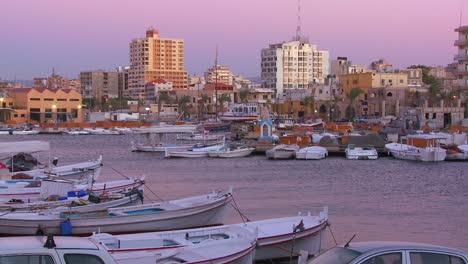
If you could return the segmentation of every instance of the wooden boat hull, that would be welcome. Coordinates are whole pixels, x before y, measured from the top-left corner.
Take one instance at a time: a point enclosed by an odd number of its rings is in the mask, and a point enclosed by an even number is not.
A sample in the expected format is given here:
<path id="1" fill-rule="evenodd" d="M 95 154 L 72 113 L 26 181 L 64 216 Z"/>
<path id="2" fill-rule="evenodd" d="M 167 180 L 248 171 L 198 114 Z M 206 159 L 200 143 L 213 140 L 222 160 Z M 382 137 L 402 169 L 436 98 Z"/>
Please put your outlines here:
<path id="1" fill-rule="evenodd" d="M 256 149 L 254 148 L 246 148 L 244 149 L 238 149 L 227 151 L 212 151 L 208 153 L 209 158 L 210 157 L 217 158 L 235 158 L 246 157 L 250 155 Z"/>
<path id="2" fill-rule="evenodd" d="M 182 209 L 154 212 L 154 213 L 122 215 L 114 216 L 70 218 L 73 235 L 89 235 L 95 232 L 104 232 L 113 234 L 126 233 L 132 233 L 181 229 L 223 224 L 229 208 L 228 206 L 231 200 L 230 194 L 226 194 L 221 198 L 207 204 Z M 47 233 L 57 235 L 61 234 L 60 225 L 65 219 L 57 217 L 57 215 L 46 215 L 26 220 L 19 215 L 12 217 L 7 215 L 0 218 L 0 234 L 5 235 L 34 235 L 39 226 Z"/>

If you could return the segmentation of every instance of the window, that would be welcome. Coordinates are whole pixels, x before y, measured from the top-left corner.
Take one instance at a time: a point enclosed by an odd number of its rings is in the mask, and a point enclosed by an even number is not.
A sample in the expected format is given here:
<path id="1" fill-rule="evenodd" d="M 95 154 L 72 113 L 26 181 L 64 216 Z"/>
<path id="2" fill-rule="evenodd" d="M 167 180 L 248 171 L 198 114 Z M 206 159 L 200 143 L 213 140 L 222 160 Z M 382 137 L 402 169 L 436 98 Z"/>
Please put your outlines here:
<path id="1" fill-rule="evenodd" d="M 104 261 L 100 258 L 98 256 L 86 254 L 66 254 L 64 255 L 65 263 L 68 264 L 80 264 L 84 263 L 91 264 L 104 264 Z"/>
<path id="2" fill-rule="evenodd" d="M 0 256 L 0 263 L 8 263 L 17 264 L 15 263 L 22 264 L 54 264 L 54 261 L 52 257 L 47 255 L 11 255 L 9 256 Z"/>
<path id="3" fill-rule="evenodd" d="M 30 101 L 40 101 L 40 98 L 30 98 Z"/>
<path id="4" fill-rule="evenodd" d="M 23 114 L 19 115 L 23 118 L 25 117 L 25 114 Z"/>
<path id="5" fill-rule="evenodd" d="M 61 99 L 57 99 L 57 101 L 67 101 L 67 99 L 65 99 L 59 98 Z"/>
<path id="6" fill-rule="evenodd" d="M 54 101 L 54 99 L 52 98 L 44 98 L 44 101 Z"/>
<path id="7" fill-rule="evenodd" d="M 45 109 L 45 118 L 52 118 L 52 109 Z"/>
<path id="8" fill-rule="evenodd" d="M 392 97 L 392 93 L 390 92 L 388 92 L 387 95 L 387 97 Z"/>
<path id="9" fill-rule="evenodd" d="M 389 253 L 387 254 L 379 255 L 366 260 L 367 261 L 362 262 L 362 264 L 402 264 L 402 254 L 400 253 Z"/>
<path id="10" fill-rule="evenodd" d="M 419 252 L 411 252 L 410 255 L 411 263 L 414 264 L 465 264 L 465 262 L 460 258 L 459 257 L 442 254 L 437 253 Z"/>
<path id="11" fill-rule="evenodd" d="M 69 99 L 69 101 L 79 101 L 79 99 Z"/>

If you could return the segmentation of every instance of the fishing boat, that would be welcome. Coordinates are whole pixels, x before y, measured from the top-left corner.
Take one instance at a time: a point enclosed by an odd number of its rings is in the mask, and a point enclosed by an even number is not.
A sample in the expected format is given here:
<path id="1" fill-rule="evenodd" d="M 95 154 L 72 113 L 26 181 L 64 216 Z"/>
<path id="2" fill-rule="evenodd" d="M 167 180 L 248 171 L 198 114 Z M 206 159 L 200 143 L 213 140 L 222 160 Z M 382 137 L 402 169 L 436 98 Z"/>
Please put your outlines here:
<path id="1" fill-rule="evenodd" d="M 214 158 L 235 158 L 246 157 L 252 154 L 252 153 L 255 149 L 256 148 L 246 147 L 242 148 L 242 147 L 233 148 L 233 149 L 226 147 L 225 148 L 208 152 L 208 156 Z"/>
<path id="2" fill-rule="evenodd" d="M 98 183 L 93 183 L 92 177 L 84 183 L 78 183 L 72 180 L 58 179 L 48 180 L 50 179 L 38 180 L 33 182 L 21 180 L 17 180 L 5 181 L 0 190 L 0 203 L 8 202 L 13 199 L 25 201 L 29 202 L 34 201 L 38 201 L 46 199 L 52 195 L 56 197 L 65 196 L 71 191 L 77 191 L 84 190 L 88 192 L 93 192 L 96 196 L 105 193 L 116 193 L 128 191 L 134 188 L 137 188 L 144 184 L 144 176 L 139 179 L 132 178 L 125 180 L 113 181 Z"/>
<path id="3" fill-rule="evenodd" d="M 290 159 L 294 158 L 295 154 L 300 148 L 298 145 L 294 144 L 290 145 L 283 144 L 275 146 L 271 149 L 266 151 L 266 157 L 269 159 Z"/>
<path id="4" fill-rule="evenodd" d="M 85 213 L 105 211 L 109 208 L 123 206 L 134 205 L 138 203 L 143 203 L 143 192 L 144 186 L 142 185 L 128 192 L 116 193 L 106 193 L 99 195 L 95 195 L 84 190 L 68 192 L 67 196 L 56 197 L 59 199 L 58 200 L 44 201 L 39 201 L 27 203 L 23 201 L 13 200 L 0 205 L 0 212 L 39 212 L 43 211 L 61 213 Z"/>
<path id="5" fill-rule="evenodd" d="M 191 134 L 179 134 L 176 136 L 177 140 L 190 141 L 214 141 L 219 140 L 225 135 L 213 134 L 205 134 L 197 133 L 193 133 Z"/>
<path id="6" fill-rule="evenodd" d="M 241 237 L 224 240 L 212 240 L 180 248 L 168 249 L 160 251 L 145 251 L 133 252 L 111 253 L 105 249 L 102 245 L 91 238 L 47 235 L 0 238 L 0 244 L 2 244 L 0 251 L 0 260 L 4 263 L 42 263 L 46 264 L 57 263 L 81 263 L 132 264 L 137 263 L 141 264 L 170 263 L 227 264 L 227 263 L 238 264 L 252 264 L 256 242 L 255 235 L 251 234 L 250 236 Z"/>
<path id="7" fill-rule="evenodd" d="M 326 148 L 318 146 L 313 146 L 311 147 L 306 147 L 296 151 L 296 159 L 309 160 L 315 160 L 322 159 L 328 156 L 328 151 Z"/>
<path id="8" fill-rule="evenodd" d="M 259 119 L 258 108 L 259 108 L 257 103 L 243 103 L 241 104 L 230 104 L 228 107 L 227 112 L 219 113 L 218 118 L 222 121 L 252 121 L 257 120 Z"/>
<path id="9" fill-rule="evenodd" d="M 62 132 L 63 134 L 72 135 L 89 135 L 92 134 L 88 131 L 81 129 L 73 129 L 75 130 L 69 129 L 71 130 L 66 130 Z"/>
<path id="10" fill-rule="evenodd" d="M 11 171 L 10 176 L 11 179 L 20 178 L 24 180 L 29 179 L 59 178 L 80 179 L 86 178 L 90 176 L 97 180 L 100 175 L 102 164 L 102 156 L 95 160 L 88 161 L 61 166 L 56 166 L 59 159 L 55 158 L 42 168 L 38 168 L 39 162 L 29 154 L 37 152 L 49 152 L 50 157 L 50 146 L 49 142 L 41 141 L 22 141 L 20 142 L 0 142 L 0 155 L 8 155 L 11 157 L 6 164 Z"/>
<path id="11" fill-rule="evenodd" d="M 165 158 L 193 158 L 208 157 L 208 153 L 212 151 L 216 151 L 220 150 L 224 147 L 225 143 L 224 140 L 223 142 L 219 142 L 211 144 L 202 144 L 200 143 L 195 145 L 192 148 L 184 150 L 169 150 L 169 149 L 165 151 Z"/>
<path id="12" fill-rule="evenodd" d="M 98 128 L 85 128 L 84 130 L 88 132 L 92 135 L 121 135 L 124 134 L 120 132 L 120 131 L 108 129 Z"/>
<path id="13" fill-rule="evenodd" d="M 178 134 L 179 133 L 193 133 L 200 129 L 198 125 L 172 125 L 162 124 L 158 126 L 143 127 L 134 129 L 134 132 L 139 134 L 146 133 L 154 133 L 159 134 L 174 133 Z"/>
<path id="14" fill-rule="evenodd" d="M 354 145 L 355 144 L 348 144 L 346 150 L 345 148 L 346 159 L 353 160 L 376 160 L 378 157 L 378 153 L 376 149 L 372 146 L 370 145 L 366 145 L 362 147 Z"/>
<path id="15" fill-rule="evenodd" d="M 453 145 L 445 147 L 447 150 L 446 160 L 468 160 L 468 144 L 464 144 L 462 145 Z"/>
<path id="16" fill-rule="evenodd" d="M 95 234 L 90 238 L 101 244 L 114 256 L 119 253 L 149 251 L 158 252 L 169 249 L 181 248 L 197 244 L 204 244 L 211 241 L 224 241 L 251 236 L 253 234 L 257 234 L 257 243 L 255 257 L 255 261 L 279 259 L 289 257 L 292 252 L 307 251 L 310 255 L 314 255 L 318 253 L 322 245 L 324 234 L 328 219 L 328 208 L 326 207 L 317 217 L 310 214 L 256 221 L 250 221 L 243 223 L 222 226 L 161 232 L 154 232 L 123 235 Z"/>
<path id="17" fill-rule="evenodd" d="M 399 143 L 390 143 L 385 145 L 386 149 L 392 154 L 392 156 L 398 159 L 408 160 L 412 160 L 428 162 L 433 161 L 444 161 L 447 155 L 447 151 L 440 147 L 439 139 L 442 137 L 428 134 L 418 134 L 416 135 L 407 135 L 407 144 Z"/>
<path id="18" fill-rule="evenodd" d="M 132 141 L 131 143 L 132 145 L 132 151 L 135 152 L 166 152 L 166 150 L 186 150 L 190 148 L 193 148 L 195 144 L 182 144 L 168 143 L 148 144 L 137 144 Z"/>
<path id="19" fill-rule="evenodd" d="M 232 198 L 230 190 L 229 192 L 218 192 L 175 200 L 157 203 L 107 209 L 106 213 L 101 215 L 91 214 L 78 214 L 34 213 L 18 213 L 14 212 L 7 214 L 3 214 L 0 218 L 0 234 L 11 235 L 32 235 L 36 233 L 38 229 L 45 233 L 52 234 L 59 234 L 88 235 L 94 232 L 119 233 L 131 233 L 180 229 L 223 224 L 225 218 L 227 214 L 230 202 Z"/>

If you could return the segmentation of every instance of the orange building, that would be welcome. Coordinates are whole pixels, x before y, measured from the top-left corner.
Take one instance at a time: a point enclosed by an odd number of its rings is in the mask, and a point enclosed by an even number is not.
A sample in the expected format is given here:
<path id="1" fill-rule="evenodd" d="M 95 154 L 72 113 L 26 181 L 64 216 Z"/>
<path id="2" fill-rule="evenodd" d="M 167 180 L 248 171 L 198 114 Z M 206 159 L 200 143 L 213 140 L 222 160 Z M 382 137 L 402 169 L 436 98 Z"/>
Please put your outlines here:
<path id="1" fill-rule="evenodd" d="M 82 98 L 79 92 L 69 89 L 28 88 L 17 88 L 9 90 L 10 98 L 4 98 L 12 101 L 11 108 L 15 110 L 11 115 L 11 120 L 18 122 L 28 122 L 35 121 L 40 123 L 49 122 L 82 122 Z"/>
<path id="2" fill-rule="evenodd" d="M 174 89 L 188 89 L 188 74 L 184 67 L 184 39 L 162 38 L 159 37 L 159 31 L 151 28 L 146 31 L 146 38 L 141 38 L 133 39 L 130 44 L 130 67 L 128 79 L 129 96 L 135 99 L 145 99 L 145 87 L 146 83 L 156 79 L 163 79 L 172 82 Z"/>

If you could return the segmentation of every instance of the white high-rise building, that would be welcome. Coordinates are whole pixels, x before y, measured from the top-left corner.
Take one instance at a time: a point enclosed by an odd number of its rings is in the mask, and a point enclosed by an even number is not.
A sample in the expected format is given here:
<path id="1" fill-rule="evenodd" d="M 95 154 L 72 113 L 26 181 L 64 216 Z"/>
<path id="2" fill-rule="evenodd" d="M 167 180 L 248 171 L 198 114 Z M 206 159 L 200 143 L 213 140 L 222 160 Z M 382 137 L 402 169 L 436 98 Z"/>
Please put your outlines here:
<path id="1" fill-rule="evenodd" d="M 276 44 L 270 44 L 268 48 L 261 49 L 261 67 L 262 71 L 261 76 L 266 88 L 274 89 L 276 98 L 282 97 L 285 89 L 307 89 L 311 83 L 324 83 L 325 78 L 329 73 L 329 55 L 328 51 L 322 51 L 318 50 L 317 46 L 311 44 L 307 41 L 302 39 Z"/>

